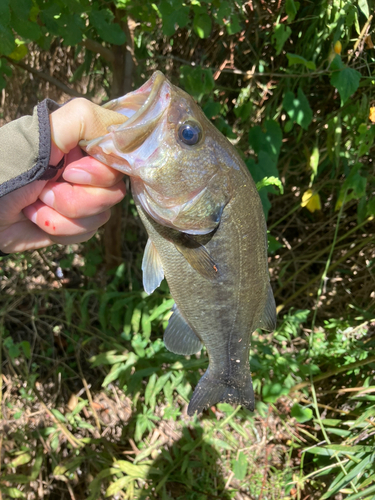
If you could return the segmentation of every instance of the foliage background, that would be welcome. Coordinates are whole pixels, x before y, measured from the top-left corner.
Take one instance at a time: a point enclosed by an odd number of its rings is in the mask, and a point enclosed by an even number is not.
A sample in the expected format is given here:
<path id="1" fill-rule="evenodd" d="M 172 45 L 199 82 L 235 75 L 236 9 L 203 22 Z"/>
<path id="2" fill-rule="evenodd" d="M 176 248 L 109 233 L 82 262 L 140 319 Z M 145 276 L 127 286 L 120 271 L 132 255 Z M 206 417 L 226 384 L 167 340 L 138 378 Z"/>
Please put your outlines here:
<path id="1" fill-rule="evenodd" d="M 238 148 L 258 185 L 269 227 L 269 260 L 271 279 L 279 310 L 278 330 L 272 334 L 254 332 L 251 363 L 258 403 L 255 414 L 223 403 L 192 419 L 186 417 L 186 404 L 207 362 L 205 355 L 185 358 L 167 353 L 161 340 L 172 302 L 165 284 L 149 298 L 142 292 L 140 262 L 146 237 L 129 194 L 113 216 L 114 225 L 84 245 L 61 247 L 0 259 L 0 298 L 1 372 L 0 493 L 3 498 L 94 499 L 98 498 L 223 499 L 371 499 L 375 495 L 374 444 L 375 389 L 374 194 L 375 79 L 373 2 L 369 0 L 271 1 L 155 1 L 25 0 L 14 2 L 3 0 L 0 5 L 0 75 L 2 124 L 31 112 L 34 105 L 47 96 L 61 102 L 81 94 L 99 103 L 139 87 L 157 68 L 195 97 L 211 120 Z"/>

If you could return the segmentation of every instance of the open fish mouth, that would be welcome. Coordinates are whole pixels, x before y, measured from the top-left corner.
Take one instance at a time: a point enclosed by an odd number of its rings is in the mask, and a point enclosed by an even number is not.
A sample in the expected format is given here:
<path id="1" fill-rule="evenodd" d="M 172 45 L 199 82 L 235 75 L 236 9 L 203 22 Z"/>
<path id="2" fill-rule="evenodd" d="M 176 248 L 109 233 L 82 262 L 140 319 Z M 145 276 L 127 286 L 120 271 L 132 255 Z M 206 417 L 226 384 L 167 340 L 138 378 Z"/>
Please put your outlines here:
<path id="1" fill-rule="evenodd" d="M 171 84 L 161 72 L 157 71 L 152 76 L 147 82 L 138 89 L 119 98 L 108 102 L 102 107 L 121 114 L 126 117 L 123 123 L 109 126 L 108 129 L 108 134 L 89 141 L 80 141 L 79 145 L 87 152 L 92 155 L 97 154 L 99 160 L 100 150 L 106 154 L 124 158 L 122 155 L 130 153 L 138 149 L 152 133 L 160 121 L 162 116 L 169 106 L 172 88 Z M 125 167 L 117 166 L 111 162 L 111 166 L 131 175 L 131 172 Z"/>
<path id="2" fill-rule="evenodd" d="M 122 97 L 111 101 L 103 105 L 103 107 L 124 115 L 129 118 L 122 126 L 116 126 L 116 130 L 118 130 L 132 126 L 138 126 L 141 124 L 150 124 L 161 117 L 170 98 L 170 83 L 161 72 L 156 71 L 148 81 L 138 89 L 129 93 Z"/>

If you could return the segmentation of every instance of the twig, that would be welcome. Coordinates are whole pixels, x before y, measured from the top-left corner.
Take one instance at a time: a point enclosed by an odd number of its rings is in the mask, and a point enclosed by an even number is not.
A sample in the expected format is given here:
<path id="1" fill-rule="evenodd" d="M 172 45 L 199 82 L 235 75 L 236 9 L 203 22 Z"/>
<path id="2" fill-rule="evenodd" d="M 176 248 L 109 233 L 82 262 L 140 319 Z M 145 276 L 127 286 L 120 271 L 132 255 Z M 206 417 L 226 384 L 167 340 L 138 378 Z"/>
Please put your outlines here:
<path id="1" fill-rule="evenodd" d="M 373 235 L 364 240 L 358 245 L 348 252 L 329 267 L 328 271 L 332 271 L 334 269 L 344 261 L 360 250 L 362 248 L 368 243 L 373 240 Z M 282 303 L 279 307 L 278 311 L 281 311 L 284 307 L 295 299 L 299 295 L 308 288 L 315 282 L 322 278 L 323 273 L 316 276 L 303 286 L 296 292 Z M 287 280 L 290 281 L 290 279 Z"/>
<path id="2" fill-rule="evenodd" d="M 295 74 L 291 73 L 261 72 L 255 72 L 251 70 L 245 71 L 240 70 L 235 68 L 231 69 L 228 68 L 224 69 L 207 66 L 205 66 L 206 69 L 210 69 L 214 73 L 220 72 L 223 73 L 228 73 L 245 76 L 249 79 L 255 77 L 265 77 L 271 80 L 273 77 L 284 78 L 304 78 L 319 77 L 323 75 L 329 75 L 342 70 L 333 70 L 327 69 L 312 71 L 308 73 L 303 73 Z M 186 65 L 194 67 L 199 65 L 194 62 L 180 58 L 180 57 L 171 55 L 165 56 L 160 54 L 155 56 L 157 58 L 166 60 L 171 59 L 182 63 Z M 368 66 L 364 65 L 356 69 Z"/>
<path id="3" fill-rule="evenodd" d="M 346 371 L 352 370 L 370 363 L 375 362 L 375 356 L 371 356 L 366 359 L 357 361 L 347 365 L 341 366 L 325 373 L 313 377 L 313 382 L 315 383 L 326 379 Z M 310 385 L 310 380 L 297 384 L 290 389 L 290 394 L 305 387 Z"/>
<path id="4" fill-rule="evenodd" d="M 353 48 L 353 51 L 350 55 L 349 53 L 348 62 L 349 62 L 362 41 L 365 37 L 367 33 L 373 17 L 371 14 L 363 27 L 359 36 Z"/>
<path id="5" fill-rule="evenodd" d="M 42 406 L 51 418 L 60 429 L 61 431 L 72 446 L 74 449 L 80 448 L 84 445 L 76 438 L 70 432 L 63 423 L 58 420 L 54 415 L 51 410 L 47 407 L 42 398 L 39 392 L 34 385 L 33 390 Z"/>
<path id="6" fill-rule="evenodd" d="M 41 79 L 45 80 L 54 85 L 60 89 L 67 94 L 76 97 L 82 97 L 89 98 L 89 97 L 79 92 L 74 89 L 69 87 L 54 77 L 42 71 L 36 69 L 26 64 L 21 61 L 17 62 L 9 58 L 6 58 L 12 65 L 17 66 Z"/>
<path id="7" fill-rule="evenodd" d="M 105 47 L 98 42 L 90 39 L 84 39 L 80 44 L 89 50 L 102 56 L 106 61 L 110 63 L 114 63 L 115 61 L 115 56 L 113 52 L 109 49 Z"/>
<path id="8" fill-rule="evenodd" d="M 94 407 L 92 396 L 90 391 L 86 380 L 83 374 L 83 373 L 79 357 L 80 351 L 79 349 L 76 353 L 76 357 L 78 369 L 81 377 L 90 406 L 92 412 L 95 420 L 96 426 L 99 431 L 101 431 L 101 425 L 96 411 Z"/>

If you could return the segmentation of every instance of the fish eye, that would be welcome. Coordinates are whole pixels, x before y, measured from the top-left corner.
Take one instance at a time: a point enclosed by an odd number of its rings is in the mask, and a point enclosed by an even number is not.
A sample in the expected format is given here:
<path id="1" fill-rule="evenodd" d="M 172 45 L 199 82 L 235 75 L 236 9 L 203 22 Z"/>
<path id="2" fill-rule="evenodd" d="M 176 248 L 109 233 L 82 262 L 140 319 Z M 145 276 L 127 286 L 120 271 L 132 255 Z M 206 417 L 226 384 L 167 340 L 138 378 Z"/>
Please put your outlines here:
<path id="1" fill-rule="evenodd" d="M 179 128 L 178 133 L 179 138 L 184 144 L 189 145 L 195 145 L 201 140 L 202 136 L 202 132 L 197 123 L 187 122 L 182 124 Z"/>

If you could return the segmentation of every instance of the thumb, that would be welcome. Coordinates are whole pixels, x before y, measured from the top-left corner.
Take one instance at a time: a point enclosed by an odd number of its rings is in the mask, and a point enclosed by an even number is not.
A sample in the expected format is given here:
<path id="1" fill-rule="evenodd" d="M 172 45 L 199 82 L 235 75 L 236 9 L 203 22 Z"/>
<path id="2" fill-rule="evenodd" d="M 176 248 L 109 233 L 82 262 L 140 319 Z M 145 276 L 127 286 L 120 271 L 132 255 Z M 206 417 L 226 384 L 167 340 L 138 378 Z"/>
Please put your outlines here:
<path id="1" fill-rule="evenodd" d="M 107 133 L 107 128 L 111 125 L 124 123 L 128 118 L 122 114 L 106 109 L 95 104 L 84 98 L 78 98 L 69 102 L 54 112 L 50 115 L 51 135 L 52 144 L 51 163 L 53 162 L 52 157 L 61 157 L 56 150 L 56 146 L 62 153 L 67 153 L 79 144 L 79 140 L 91 140 L 99 137 Z"/>

